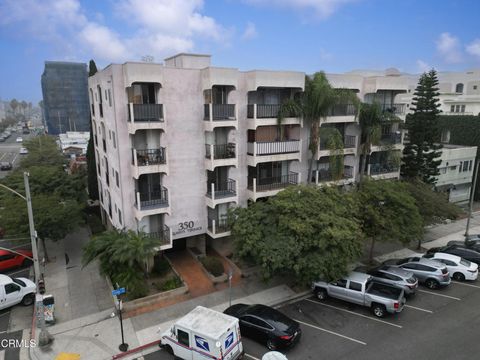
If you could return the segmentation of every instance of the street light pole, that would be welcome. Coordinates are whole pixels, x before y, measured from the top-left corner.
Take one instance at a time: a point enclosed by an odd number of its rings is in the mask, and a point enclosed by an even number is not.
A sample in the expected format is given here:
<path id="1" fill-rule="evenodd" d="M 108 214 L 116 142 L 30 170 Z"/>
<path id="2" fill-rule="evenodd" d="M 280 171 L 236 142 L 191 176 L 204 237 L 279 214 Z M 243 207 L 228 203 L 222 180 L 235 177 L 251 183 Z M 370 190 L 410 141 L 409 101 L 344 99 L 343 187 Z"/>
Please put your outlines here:
<path id="1" fill-rule="evenodd" d="M 466 229 L 465 234 L 466 238 L 469 234 L 470 221 L 472 214 L 473 203 L 476 186 L 478 175 L 480 164 L 480 159 L 478 159 L 476 163 L 476 167 L 475 167 L 473 183 L 471 188 L 470 195 L 469 211 L 468 214 Z"/>

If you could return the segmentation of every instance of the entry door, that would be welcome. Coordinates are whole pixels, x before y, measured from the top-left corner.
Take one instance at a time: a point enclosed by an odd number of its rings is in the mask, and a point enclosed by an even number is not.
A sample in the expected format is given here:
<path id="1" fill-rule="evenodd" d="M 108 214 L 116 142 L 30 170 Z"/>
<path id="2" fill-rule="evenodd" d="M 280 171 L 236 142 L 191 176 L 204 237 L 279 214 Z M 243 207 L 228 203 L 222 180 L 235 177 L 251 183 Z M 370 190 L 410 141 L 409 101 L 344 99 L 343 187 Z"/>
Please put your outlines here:
<path id="1" fill-rule="evenodd" d="M 345 298 L 345 292 L 346 290 L 347 280 L 343 279 L 341 279 L 337 281 L 329 284 L 329 291 L 332 296 L 336 298 L 343 299 Z"/>
<path id="2" fill-rule="evenodd" d="M 5 299 L 4 304 L 7 307 L 14 305 L 20 302 L 21 298 L 20 297 L 20 293 L 21 289 L 20 286 L 14 283 L 4 284 Z"/>
<path id="3" fill-rule="evenodd" d="M 190 339 L 190 336 L 189 332 L 177 328 L 176 330 L 177 340 L 178 341 L 180 345 L 175 349 L 175 355 L 180 358 L 182 359 L 189 360 L 193 359 L 192 351 L 190 348 L 193 346 L 191 345 L 192 339 Z"/>

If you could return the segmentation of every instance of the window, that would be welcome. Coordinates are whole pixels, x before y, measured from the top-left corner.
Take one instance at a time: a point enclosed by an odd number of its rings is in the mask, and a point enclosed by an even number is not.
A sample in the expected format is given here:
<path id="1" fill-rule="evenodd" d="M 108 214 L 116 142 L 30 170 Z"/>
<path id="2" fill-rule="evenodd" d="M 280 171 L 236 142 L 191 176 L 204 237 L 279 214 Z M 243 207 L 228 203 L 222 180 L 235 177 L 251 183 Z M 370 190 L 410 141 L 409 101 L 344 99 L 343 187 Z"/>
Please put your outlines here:
<path id="1" fill-rule="evenodd" d="M 115 132 L 112 131 L 112 137 L 113 147 L 116 148 L 116 143 Z"/>
<path id="2" fill-rule="evenodd" d="M 469 161 L 464 161 L 463 164 L 463 172 L 464 172 L 468 171 L 469 165 Z"/>
<path id="3" fill-rule="evenodd" d="M 451 105 L 450 111 L 453 112 L 455 112 L 455 105 Z"/>
<path id="4" fill-rule="evenodd" d="M 10 283 L 5 285 L 5 293 L 8 294 L 15 292 L 20 291 L 20 286 L 17 285 L 13 283 Z"/>
<path id="5" fill-rule="evenodd" d="M 449 143 L 450 139 L 450 131 L 448 130 L 444 130 L 443 132 L 442 130 L 441 138 L 441 142 L 444 143 Z"/>
<path id="6" fill-rule="evenodd" d="M 108 89 L 108 99 L 110 108 L 112 106 L 111 95 L 111 91 L 112 90 Z"/>
<path id="7" fill-rule="evenodd" d="M 473 162 L 471 159 L 469 162 L 469 166 L 468 171 L 471 171 L 472 170 Z"/>
<path id="8" fill-rule="evenodd" d="M 402 265 L 402 268 L 407 269 L 411 269 L 415 270 L 419 268 L 416 266 L 419 264 L 406 263 L 408 264 Z"/>
<path id="9" fill-rule="evenodd" d="M 253 325 L 267 329 L 271 328 L 271 326 L 269 324 L 262 320 L 252 316 L 247 316 L 249 315 L 242 317 L 242 321 L 243 320 Z"/>
<path id="10" fill-rule="evenodd" d="M 4 261 L 9 260 L 14 258 L 16 256 L 13 254 L 6 254 L 8 255 L 4 255 L 0 256 L 0 261 Z"/>
<path id="11" fill-rule="evenodd" d="M 189 339 L 189 334 L 186 332 L 179 329 L 177 331 L 177 336 L 179 343 L 188 347 L 190 346 Z"/>
<path id="12" fill-rule="evenodd" d="M 347 281 L 345 279 L 341 279 L 337 281 L 332 283 L 332 285 L 337 286 L 342 288 L 346 288 Z"/>
<path id="13" fill-rule="evenodd" d="M 425 265 L 419 264 L 417 264 L 417 270 L 423 271 L 434 272 L 435 272 L 435 269 Z"/>
<path id="14" fill-rule="evenodd" d="M 463 162 L 461 161 L 460 160 L 459 167 L 459 173 L 462 172 L 462 166 Z"/>
<path id="15" fill-rule="evenodd" d="M 119 186 L 119 175 L 117 171 L 115 171 L 116 184 L 118 188 Z"/>
<path id="16" fill-rule="evenodd" d="M 109 135 L 109 140 L 111 140 L 112 136 L 111 132 L 112 134 L 111 130 L 108 131 Z"/>
<path id="17" fill-rule="evenodd" d="M 477 90 L 478 86 L 477 88 L 477 85 L 473 85 L 473 90 Z"/>
<path id="18" fill-rule="evenodd" d="M 355 282 L 351 281 L 350 284 L 349 288 L 352 290 L 359 291 L 363 290 L 362 289 L 362 284 L 360 283 Z"/>
<path id="19" fill-rule="evenodd" d="M 459 93 L 463 93 L 464 86 L 463 83 L 458 83 L 456 86 L 456 91 L 454 92 Z"/>
<path id="20" fill-rule="evenodd" d="M 442 174 L 446 174 L 446 172 L 447 168 L 445 167 L 441 167 L 443 168 L 439 168 L 439 173 Z"/>
<path id="21" fill-rule="evenodd" d="M 120 209 L 118 209 L 118 217 L 120 225 L 122 225 L 122 214 Z"/>

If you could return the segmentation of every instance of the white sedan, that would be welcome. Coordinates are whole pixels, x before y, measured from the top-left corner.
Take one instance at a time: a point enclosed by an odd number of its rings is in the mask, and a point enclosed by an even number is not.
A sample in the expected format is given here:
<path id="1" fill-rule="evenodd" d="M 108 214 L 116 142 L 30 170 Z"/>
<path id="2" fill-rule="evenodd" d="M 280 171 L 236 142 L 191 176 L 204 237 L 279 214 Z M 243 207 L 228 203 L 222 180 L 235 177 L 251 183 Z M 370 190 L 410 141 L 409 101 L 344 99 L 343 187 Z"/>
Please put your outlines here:
<path id="1" fill-rule="evenodd" d="M 23 155 L 28 154 L 28 149 L 27 149 L 23 147 L 22 147 L 19 152 L 22 156 Z"/>
<path id="2" fill-rule="evenodd" d="M 22 143 L 23 142 L 23 138 L 21 137 L 17 137 L 16 140 L 17 143 Z"/>
<path id="3" fill-rule="evenodd" d="M 433 254 L 428 254 L 430 259 L 443 263 L 447 268 L 449 272 L 451 278 L 458 281 L 469 280 L 476 280 L 478 276 L 478 265 L 460 257 L 455 255 L 444 253 L 438 252 Z"/>

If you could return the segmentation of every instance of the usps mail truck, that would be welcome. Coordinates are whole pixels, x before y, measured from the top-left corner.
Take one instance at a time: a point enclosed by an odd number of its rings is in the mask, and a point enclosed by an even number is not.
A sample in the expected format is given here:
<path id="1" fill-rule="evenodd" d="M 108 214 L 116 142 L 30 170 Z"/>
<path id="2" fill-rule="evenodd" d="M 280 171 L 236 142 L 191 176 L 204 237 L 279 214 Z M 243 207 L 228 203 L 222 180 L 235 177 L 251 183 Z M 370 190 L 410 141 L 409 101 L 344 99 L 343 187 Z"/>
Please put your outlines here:
<path id="1" fill-rule="evenodd" d="M 160 346 L 177 358 L 188 360 L 206 359 L 227 360 L 237 360 L 243 357 L 243 350 L 238 319 L 234 317 L 200 306 L 198 306 L 189 313 L 175 322 L 172 327 L 162 334 Z"/>

